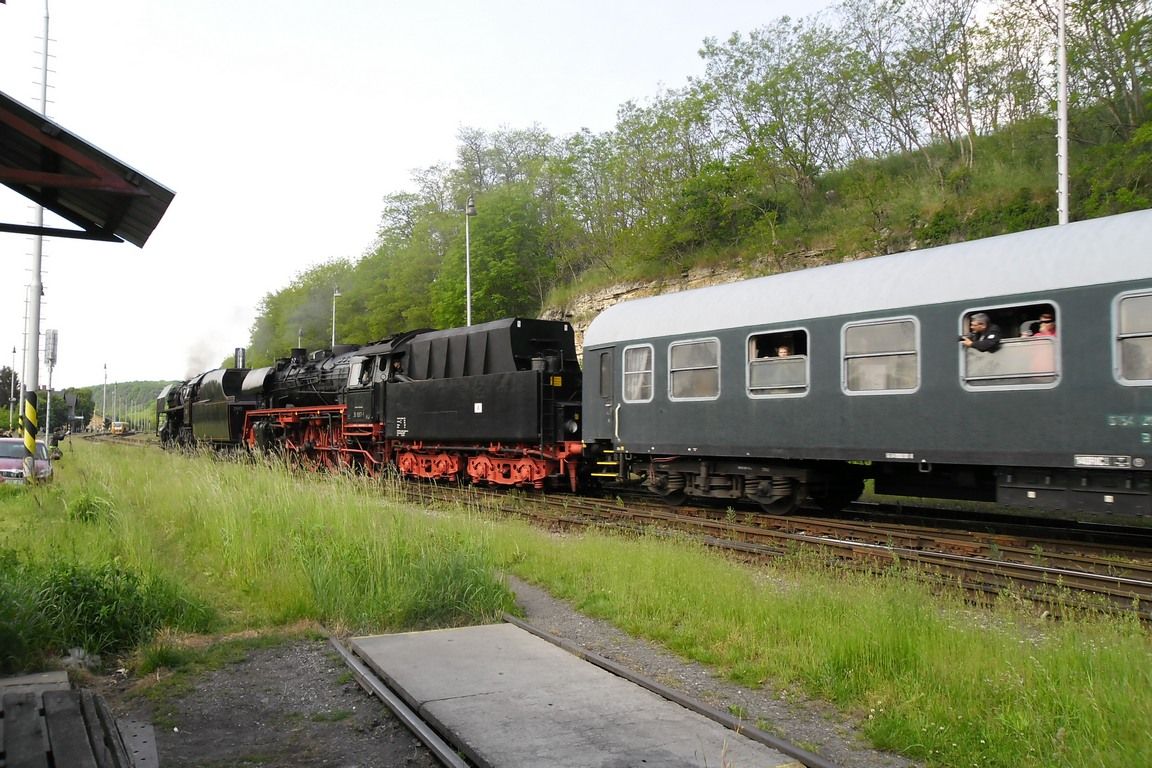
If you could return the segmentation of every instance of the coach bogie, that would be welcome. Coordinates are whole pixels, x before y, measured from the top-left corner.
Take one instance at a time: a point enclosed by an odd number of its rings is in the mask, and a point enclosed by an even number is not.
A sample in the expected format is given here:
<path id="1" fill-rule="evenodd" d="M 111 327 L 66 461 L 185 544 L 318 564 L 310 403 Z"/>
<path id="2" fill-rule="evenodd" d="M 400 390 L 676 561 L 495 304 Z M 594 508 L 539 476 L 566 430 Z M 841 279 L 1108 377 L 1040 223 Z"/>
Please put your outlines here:
<path id="1" fill-rule="evenodd" d="M 743 501 L 755 503 L 771 514 L 788 514 L 796 510 L 809 495 L 809 485 L 815 476 L 809 469 L 799 466 L 750 464 L 741 461 L 676 457 L 650 457 L 632 465 L 643 477 L 642 486 L 672 505 L 678 505 L 688 500 L 732 502 Z"/>

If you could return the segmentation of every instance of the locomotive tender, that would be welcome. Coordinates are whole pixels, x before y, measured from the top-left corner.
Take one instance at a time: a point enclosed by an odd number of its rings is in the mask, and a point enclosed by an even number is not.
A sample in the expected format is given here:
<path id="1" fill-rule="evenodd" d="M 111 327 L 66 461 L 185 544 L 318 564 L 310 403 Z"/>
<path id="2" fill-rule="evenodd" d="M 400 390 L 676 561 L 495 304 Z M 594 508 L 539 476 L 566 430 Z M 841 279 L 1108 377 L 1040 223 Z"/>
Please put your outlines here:
<path id="1" fill-rule="evenodd" d="M 585 333 L 583 363 L 589 376 L 583 392 L 572 327 L 564 322 L 513 319 L 445 331 L 416 331 L 364 346 L 294 353 L 270 368 L 214 370 L 160 393 L 161 439 L 282 450 L 291 457 L 326 466 L 392 467 L 406 476 L 542 488 L 639 483 L 673 504 L 689 498 L 755 502 L 768 511 L 788 513 L 807 499 L 835 508 L 857 498 L 870 478 L 877 493 L 980 500 L 1057 511 L 1071 517 L 1102 513 L 1131 516 L 1152 514 L 1152 210 L 885 256 L 620 303 L 597 316 Z M 1003 336 L 990 352 L 960 344 L 975 313 L 987 314 Z M 1035 327 L 1040 316 L 1054 318 L 1055 333 Z"/>
<path id="2" fill-rule="evenodd" d="M 571 325 L 561 322 L 516 318 L 444 331 L 414 331 L 362 346 L 347 345 L 308 354 L 301 348 L 267 368 L 219 368 L 161 392 L 157 401 L 159 433 L 163 443 L 202 443 L 280 451 L 296 461 L 328 467 L 350 466 L 372 471 L 391 465 L 406 476 L 429 479 L 466 479 L 478 483 L 540 488 L 558 484 L 573 489 L 578 485 L 580 373 Z"/>

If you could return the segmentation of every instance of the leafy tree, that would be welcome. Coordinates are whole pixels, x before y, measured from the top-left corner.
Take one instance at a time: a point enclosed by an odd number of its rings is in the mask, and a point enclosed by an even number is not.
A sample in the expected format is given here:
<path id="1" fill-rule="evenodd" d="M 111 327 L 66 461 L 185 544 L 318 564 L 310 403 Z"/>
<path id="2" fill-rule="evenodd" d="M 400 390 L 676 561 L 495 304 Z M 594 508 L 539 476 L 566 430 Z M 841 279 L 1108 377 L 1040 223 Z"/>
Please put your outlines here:
<path id="1" fill-rule="evenodd" d="M 541 211 L 530 189 L 522 185 L 504 185 L 475 200 L 477 213 L 470 223 L 471 234 L 472 316 L 475 324 L 510 316 L 537 313 L 550 284 L 549 265 L 543 251 Z M 463 325 L 466 319 L 466 255 L 462 239 L 457 238 L 450 248 L 433 289 L 434 318 L 440 327 Z"/>

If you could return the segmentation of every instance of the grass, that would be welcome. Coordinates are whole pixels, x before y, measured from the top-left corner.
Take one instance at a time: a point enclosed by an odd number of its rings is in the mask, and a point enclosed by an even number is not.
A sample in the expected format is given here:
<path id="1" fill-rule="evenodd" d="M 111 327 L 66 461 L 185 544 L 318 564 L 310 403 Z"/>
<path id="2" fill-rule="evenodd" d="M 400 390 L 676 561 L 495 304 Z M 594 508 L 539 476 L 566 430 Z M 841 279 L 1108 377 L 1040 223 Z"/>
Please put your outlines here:
<path id="1" fill-rule="evenodd" d="M 135 663 L 143 669 L 200 666 L 209 652 L 184 642 L 184 632 L 266 631 L 315 621 L 341 631 L 376 632 L 492 621 L 514 605 L 498 574 L 511 572 L 572 602 L 578 609 L 713 667 L 744 687 L 769 686 L 782 698 L 819 698 L 833 703 L 861 725 L 874 744 L 935 766 L 1126 766 L 1143 764 L 1152 733 L 1152 645 L 1138 621 L 1079 614 L 1059 624 L 1045 622 L 1009 595 L 993 610 L 972 608 L 956 598 L 934 596 L 897 569 L 852 574 L 802 551 L 757 569 L 729 562 L 680 536 L 626 536 L 604 532 L 559 536 L 487 515 L 478 502 L 465 509 L 414 510 L 392 500 L 376 480 L 289 475 L 277 466 L 232 463 L 76 442 L 60 465 L 57 485 L 0 496 L 0 547 L 30 570 L 76 568 L 132 574 L 145 593 L 166 595 L 163 628 L 136 646 Z M 29 581 L 4 582 L 19 608 L 5 626 L 37 625 Z"/>

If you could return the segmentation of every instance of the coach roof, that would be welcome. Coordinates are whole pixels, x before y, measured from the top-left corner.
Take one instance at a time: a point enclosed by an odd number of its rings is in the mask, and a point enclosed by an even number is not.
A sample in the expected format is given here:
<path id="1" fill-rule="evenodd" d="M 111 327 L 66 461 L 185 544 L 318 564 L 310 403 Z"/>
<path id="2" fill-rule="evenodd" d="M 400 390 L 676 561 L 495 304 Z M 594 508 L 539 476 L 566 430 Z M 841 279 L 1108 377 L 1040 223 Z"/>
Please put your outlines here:
<path id="1" fill-rule="evenodd" d="M 1152 282 L 1152 209 L 956 244 L 872 258 L 623 302 L 605 310 L 591 322 L 583 339 L 586 348 L 622 341 L 708 332 L 721 329 L 799 321 L 810 318 L 849 315 L 1066 288 L 1148 278 Z"/>

